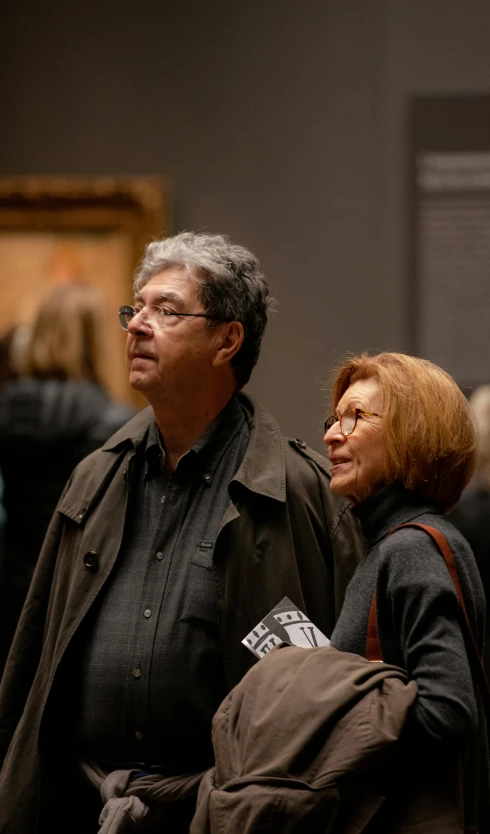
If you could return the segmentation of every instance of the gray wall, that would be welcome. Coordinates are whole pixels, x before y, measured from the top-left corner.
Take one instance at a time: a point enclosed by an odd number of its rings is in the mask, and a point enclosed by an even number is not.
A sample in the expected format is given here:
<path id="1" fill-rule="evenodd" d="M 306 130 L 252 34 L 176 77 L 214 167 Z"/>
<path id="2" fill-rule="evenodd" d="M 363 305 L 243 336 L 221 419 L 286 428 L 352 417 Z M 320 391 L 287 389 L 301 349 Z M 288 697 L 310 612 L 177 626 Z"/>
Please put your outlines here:
<path id="1" fill-rule="evenodd" d="M 343 352 L 368 348 L 403 349 L 410 348 L 409 277 L 407 269 L 407 108 L 411 95 L 490 91 L 490 3 L 486 0 L 345 0 L 193 0 L 97 0 L 73 4 L 58 0 L 3 0 L 0 23 L 0 174 L 164 174 L 173 186 L 176 231 L 185 228 L 225 232 L 259 254 L 280 305 L 265 339 L 262 357 L 249 388 L 275 413 L 284 431 L 321 448 L 321 425 L 327 397 L 321 386 Z"/>

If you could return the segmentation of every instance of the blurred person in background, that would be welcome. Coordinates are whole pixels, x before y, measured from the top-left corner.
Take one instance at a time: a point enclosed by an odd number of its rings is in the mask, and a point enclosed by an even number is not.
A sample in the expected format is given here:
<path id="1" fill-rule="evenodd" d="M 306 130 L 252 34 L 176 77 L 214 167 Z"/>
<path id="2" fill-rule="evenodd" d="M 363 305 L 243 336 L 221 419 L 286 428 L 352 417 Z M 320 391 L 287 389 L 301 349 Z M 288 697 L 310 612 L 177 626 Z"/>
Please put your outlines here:
<path id="1" fill-rule="evenodd" d="M 477 470 L 475 475 L 449 517 L 454 525 L 460 530 L 471 546 L 479 569 L 486 597 L 488 611 L 490 596 L 490 383 L 477 388 L 468 399 L 477 424 Z M 487 675 L 490 671 L 490 613 L 486 621 L 486 633 L 484 657 Z"/>
<path id="2" fill-rule="evenodd" d="M 372 831 L 427 831 L 445 834 L 462 830 L 461 763 L 465 772 L 464 830 L 489 832 L 490 826 L 485 718 L 474 691 L 479 672 L 477 662 L 469 659 L 456 588 L 440 550 L 426 530 L 399 526 L 409 523 L 424 524 L 443 536 L 452 552 L 471 629 L 481 655 L 484 637 L 485 599 L 478 571 L 470 546 L 446 516 L 471 478 L 476 463 L 476 434 L 469 405 L 452 377 L 429 361 L 392 352 L 348 358 L 339 370 L 333 386 L 333 415 L 326 422 L 325 442 L 330 453 L 332 492 L 349 500 L 368 543 L 367 557 L 357 568 L 347 590 L 344 605 L 331 638 L 333 648 L 402 667 L 419 688 L 392 770 L 393 783 L 380 818 L 375 818 Z M 369 624 L 373 624 L 378 656 L 372 656 L 373 634 Z"/>
<path id="3" fill-rule="evenodd" d="M 100 367 L 105 345 L 104 300 L 97 290 L 83 284 L 71 284 L 54 289 L 41 304 L 20 361 L 24 373 L 19 376 L 11 366 L 10 377 L 0 389 L 0 469 L 4 484 L 3 503 L 7 517 L 4 539 L 4 556 L 0 592 L 0 675 L 3 667 L 48 525 L 64 486 L 74 467 L 89 453 L 99 447 L 135 413 L 132 408 L 112 401 L 102 384 Z M 12 337 L 5 350 L 12 350 Z"/>
<path id="4" fill-rule="evenodd" d="M 26 332 L 23 327 L 10 327 L 0 338 L 0 388 L 4 386 L 6 383 L 15 379 L 19 376 L 18 365 L 18 350 L 15 348 L 19 341 L 17 334 Z"/>
<path id="5" fill-rule="evenodd" d="M 17 378 L 18 374 L 13 357 L 14 353 L 15 333 L 20 328 L 10 327 L 0 338 L 0 389 L 8 382 Z M 0 588 L 3 580 L 4 560 L 5 548 L 4 541 L 6 518 L 5 508 L 3 503 L 4 485 L 2 475 L 0 469 Z M 0 666 L 0 676 L 1 674 L 1 664 Z"/>

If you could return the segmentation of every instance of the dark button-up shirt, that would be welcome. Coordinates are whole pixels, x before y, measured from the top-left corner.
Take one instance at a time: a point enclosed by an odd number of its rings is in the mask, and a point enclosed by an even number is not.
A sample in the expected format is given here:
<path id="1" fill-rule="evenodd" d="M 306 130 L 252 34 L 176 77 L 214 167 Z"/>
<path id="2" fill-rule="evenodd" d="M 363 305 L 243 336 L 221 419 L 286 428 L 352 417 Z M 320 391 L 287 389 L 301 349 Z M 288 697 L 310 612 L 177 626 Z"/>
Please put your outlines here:
<path id="1" fill-rule="evenodd" d="M 250 436 L 245 413 L 235 396 L 201 438 L 181 459 L 171 476 L 164 471 L 164 454 L 156 425 L 151 425 L 145 442 L 138 449 L 130 485 L 129 505 L 123 542 L 113 578 L 97 607 L 89 628 L 83 656 L 78 738 L 83 754 L 111 762 L 139 762 L 157 765 L 168 771 L 181 772 L 208 766 L 212 758 L 210 731 L 211 718 L 226 693 L 218 631 L 216 587 L 212 553 L 223 515 L 229 502 L 228 485 L 242 462 Z"/>

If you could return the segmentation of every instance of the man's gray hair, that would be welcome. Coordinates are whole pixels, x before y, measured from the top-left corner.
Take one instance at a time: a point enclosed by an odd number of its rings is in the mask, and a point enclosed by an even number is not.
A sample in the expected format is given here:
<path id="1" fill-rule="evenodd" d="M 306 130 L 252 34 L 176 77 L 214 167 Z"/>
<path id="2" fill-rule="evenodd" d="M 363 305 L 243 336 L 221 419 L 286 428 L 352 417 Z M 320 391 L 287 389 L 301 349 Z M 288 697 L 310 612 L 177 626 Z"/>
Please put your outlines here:
<path id="1" fill-rule="evenodd" d="M 134 292 L 138 292 L 153 276 L 170 267 L 177 267 L 198 283 L 200 300 L 206 313 L 214 317 L 207 322 L 210 327 L 221 321 L 240 321 L 244 328 L 244 341 L 242 347 L 233 359 L 232 364 L 239 388 L 243 387 L 248 381 L 259 356 L 260 346 L 272 301 L 262 269 L 258 260 L 249 250 L 230 241 L 227 237 L 221 235 L 185 232 L 148 244 L 134 278 Z"/>

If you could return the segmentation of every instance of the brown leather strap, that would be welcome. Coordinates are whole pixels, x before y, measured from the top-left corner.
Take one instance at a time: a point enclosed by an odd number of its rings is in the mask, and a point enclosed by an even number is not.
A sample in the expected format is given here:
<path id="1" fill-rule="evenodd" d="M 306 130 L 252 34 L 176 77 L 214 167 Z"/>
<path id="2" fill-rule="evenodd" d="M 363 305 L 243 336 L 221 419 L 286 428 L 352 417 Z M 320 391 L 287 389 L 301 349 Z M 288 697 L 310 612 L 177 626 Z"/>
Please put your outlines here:
<path id="1" fill-rule="evenodd" d="M 439 550 L 445 562 L 456 590 L 459 606 L 461 625 L 467 648 L 468 656 L 482 699 L 487 717 L 490 719 L 490 690 L 483 666 L 480 653 L 469 620 L 453 553 L 444 535 L 437 529 L 428 525 L 412 522 L 408 522 L 393 529 L 388 535 L 392 535 L 395 531 L 404 527 L 413 527 L 422 529 L 432 538 Z M 372 600 L 368 623 L 368 629 L 366 643 L 366 659 L 371 660 L 382 660 L 382 654 L 377 631 L 376 604 L 375 593 Z"/>
<path id="2" fill-rule="evenodd" d="M 368 660 L 374 662 L 383 660 L 377 629 L 377 618 L 376 595 L 373 594 L 369 615 L 365 655 Z"/>

